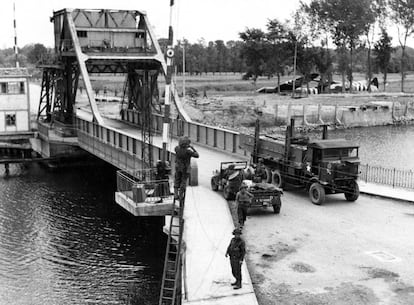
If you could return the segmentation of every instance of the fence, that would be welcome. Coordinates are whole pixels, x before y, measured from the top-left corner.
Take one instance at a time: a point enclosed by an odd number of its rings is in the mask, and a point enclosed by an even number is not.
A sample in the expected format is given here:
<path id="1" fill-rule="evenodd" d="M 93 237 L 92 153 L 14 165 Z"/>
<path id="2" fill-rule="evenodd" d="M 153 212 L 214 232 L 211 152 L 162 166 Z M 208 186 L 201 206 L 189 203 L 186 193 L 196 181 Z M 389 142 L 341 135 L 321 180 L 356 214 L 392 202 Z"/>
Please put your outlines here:
<path id="1" fill-rule="evenodd" d="M 372 166 L 367 164 L 360 166 L 360 174 L 359 179 L 366 182 L 382 184 L 389 185 L 393 187 L 399 187 L 403 188 L 414 189 L 414 170 L 402 170 L 394 168 L 385 168 L 377 166 Z"/>

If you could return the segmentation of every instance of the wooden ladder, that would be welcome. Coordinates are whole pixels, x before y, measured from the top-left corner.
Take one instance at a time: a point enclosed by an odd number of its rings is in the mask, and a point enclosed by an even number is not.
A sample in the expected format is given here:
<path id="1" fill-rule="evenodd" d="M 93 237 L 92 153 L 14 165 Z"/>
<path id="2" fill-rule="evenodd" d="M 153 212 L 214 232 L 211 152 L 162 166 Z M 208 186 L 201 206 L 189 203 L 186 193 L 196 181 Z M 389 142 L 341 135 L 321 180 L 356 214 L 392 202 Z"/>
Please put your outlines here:
<path id="1" fill-rule="evenodd" d="M 179 305 L 182 303 L 176 301 L 180 294 L 177 295 L 178 290 L 181 290 L 181 250 L 184 226 L 183 211 L 183 199 L 179 208 L 175 207 L 175 199 L 170 220 L 170 225 L 168 235 L 164 265 L 160 297 L 159 300 L 159 305 Z"/>

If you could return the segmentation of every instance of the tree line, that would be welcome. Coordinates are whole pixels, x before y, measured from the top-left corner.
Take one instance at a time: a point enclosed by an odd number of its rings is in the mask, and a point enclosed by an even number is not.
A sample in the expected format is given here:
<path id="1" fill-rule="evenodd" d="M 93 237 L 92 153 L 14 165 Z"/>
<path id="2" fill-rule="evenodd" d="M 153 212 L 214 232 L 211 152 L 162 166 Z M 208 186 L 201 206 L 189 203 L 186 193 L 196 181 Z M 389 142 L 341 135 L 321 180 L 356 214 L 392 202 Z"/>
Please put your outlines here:
<path id="1" fill-rule="evenodd" d="M 343 89 L 346 82 L 352 83 L 354 72 L 365 73 L 367 80 L 371 79 L 374 73 L 382 73 L 384 86 L 387 80 L 387 73 L 401 73 L 401 91 L 404 91 L 404 81 L 407 71 L 414 71 L 414 50 L 406 46 L 407 39 L 414 34 L 414 1 L 410 0 L 312 0 L 307 3 L 301 2 L 300 6 L 291 19 L 283 21 L 276 19 L 268 20 L 265 30 L 254 28 L 247 28 L 239 34 L 239 40 L 225 42 L 221 40 L 207 42 L 203 39 L 193 44 L 186 40 L 178 40 L 175 46 L 175 64 L 177 73 L 183 72 L 183 60 L 185 56 L 185 69 L 187 73 L 194 74 L 227 72 L 244 73 L 244 77 L 256 80 L 258 76 L 277 77 L 279 84 L 281 76 L 295 72 L 307 78 L 313 73 L 320 73 L 322 83 L 331 83 L 333 72 L 342 75 Z M 32 44 L 19 49 L 19 61 L 22 66 L 33 67 L 45 54 L 54 52 L 41 44 Z M 13 48 L 0 50 L 0 66 L 14 66 Z M 395 26 L 398 30 L 398 48 L 392 47 L 390 35 L 388 29 Z M 166 49 L 167 39 L 159 39 L 162 50 Z"/>

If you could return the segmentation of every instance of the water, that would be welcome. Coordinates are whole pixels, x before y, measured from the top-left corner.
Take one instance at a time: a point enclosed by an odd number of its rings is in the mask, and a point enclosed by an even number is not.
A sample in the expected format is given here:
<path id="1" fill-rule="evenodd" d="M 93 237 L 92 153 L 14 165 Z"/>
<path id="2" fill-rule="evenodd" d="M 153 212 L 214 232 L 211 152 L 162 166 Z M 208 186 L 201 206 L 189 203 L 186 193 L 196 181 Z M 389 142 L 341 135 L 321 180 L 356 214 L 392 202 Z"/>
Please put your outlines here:
<path id="1" fill-rule="evenodd" d="M 79 170 L 73 169 L 54 172 L 32 165 L 27 170 L 11 165 L 11 176 L 7 178 L 1 175 L 0 180 L 0 304 L 66 304 L 157 304 L 163 265 L 163 255 L 165 247 L 165 237 L 161 231 L 160 218 L 137 218 L 124 211 L 114 203 L 115 179 L 115 171 L 111 166 Z"/>
<path id="2" fill-rule="evenodd" d="M 344 130 L 339 130 L 332 132 L 329 134 L 331 138 L 345 138 L 353 140 L 360 145 L 359 153 L 362 164 L 366 164 L 391 168 L 414 170 L 414 125 L 406 125 L 402 126 L 384 126 L 365 128 L 355 128 Z"/>

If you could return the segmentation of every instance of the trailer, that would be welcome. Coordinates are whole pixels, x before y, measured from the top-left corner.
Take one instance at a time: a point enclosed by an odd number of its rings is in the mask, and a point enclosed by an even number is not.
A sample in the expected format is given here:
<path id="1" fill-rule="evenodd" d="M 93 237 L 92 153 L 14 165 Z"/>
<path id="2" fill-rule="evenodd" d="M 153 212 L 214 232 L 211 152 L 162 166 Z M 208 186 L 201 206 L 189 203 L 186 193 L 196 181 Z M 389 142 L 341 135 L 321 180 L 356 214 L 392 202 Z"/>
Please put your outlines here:
<path id="1" fill-rule="evenodd" d="M 222 190 L 224 198 L 227 200 L 234 200 L 239 189 L 242 183 L 244 183 L 248 186 L 247 191 L 253 195 L 253 199 L 250 203 L 249 208 L 264 208 L 272 206 L 274 213 L 279 215 L 281 207 L 281 200 L 280 198 L 283 193 L 283 190 L 270 183 L 264 182 L 254 182 L 251 178 L 250 166 L 247 161 L 234 161 L 230 162 L 220 162 L 220 170 L 215 170 L 211 179 L 211 186 L 212 190 L 217 191 Z"/>
<path id="2" fill-rule="evenodd" d="M 360 161 L 358 155 L 359 145 L 345 139 L 328 139 L 327 125 L 323 125 L 323 132 L 322 139 L 314 140 L 301 136 L 295 136 L 294 129 L 294 118 L 287 127 L 286 134 L 284 139 L 264 135 L 260 135 L 260 125 L 258 120 L 256 124 L 255 135 L 241 135 L 240 140 L 241 146 L 250 152 L 253 164 L 262 157 L 267 173 L 267 182 L 271 183 L 280 188 L 301 188 L 308 191 L 311 202 L 320 206 L 325 200 L 327 194 L 343 193 L 347 201 L 356 201 L 359 196 L 359 188 L 357 182 Z"/>

